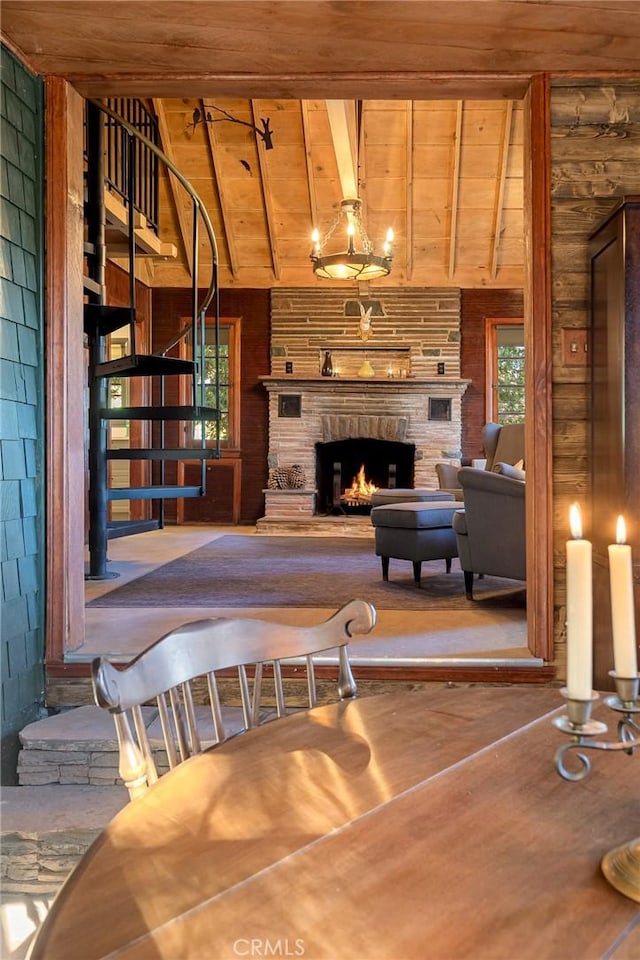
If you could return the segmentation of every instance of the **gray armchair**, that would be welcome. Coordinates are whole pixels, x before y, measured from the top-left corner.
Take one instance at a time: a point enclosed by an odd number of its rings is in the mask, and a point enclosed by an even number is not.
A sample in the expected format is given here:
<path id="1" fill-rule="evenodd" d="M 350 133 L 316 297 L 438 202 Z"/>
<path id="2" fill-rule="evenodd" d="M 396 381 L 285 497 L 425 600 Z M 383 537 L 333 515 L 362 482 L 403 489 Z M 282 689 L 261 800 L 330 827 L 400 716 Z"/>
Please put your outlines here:
<path id="1" fill-rule="evenodd" d="M 458 480 L 459 465 L 446 462 L 438 462 L 435 466 L 440 491 L 448 493 L 454 499 L 461 501 L 463 497 L 462 489 Z"/>
<path id="2" fill-rule="evenodd" d="M 466 595 L 468 599 L 473 600 L 473 574 L 482 574 L 526 581 L 525 485 L 524 473 L 509 465 L 496 464 L 493 471 L 465 467 L 460 469 L 458 474 L 464 497 L 464 510 L 459 510 L 454 514 L 453 523 L 461 567 L 464 573 Z"/>
<path id="3" fill-rule="evenodd" d="M 496 464 L 501 463 L 513 465 L 524 461 L 524 423 L 502 425 L 494 422 L 488 422 L 483 426 L 482 437 L 482 444 L 486 462 L 485 470 L 490 471 L 494 470 Z M 464 499 L 458 475 L 461 467 L 449 462 L 438 462 L 435 467 L 440 489 L 447 492 L 455 499 L 460 500 Z"/>

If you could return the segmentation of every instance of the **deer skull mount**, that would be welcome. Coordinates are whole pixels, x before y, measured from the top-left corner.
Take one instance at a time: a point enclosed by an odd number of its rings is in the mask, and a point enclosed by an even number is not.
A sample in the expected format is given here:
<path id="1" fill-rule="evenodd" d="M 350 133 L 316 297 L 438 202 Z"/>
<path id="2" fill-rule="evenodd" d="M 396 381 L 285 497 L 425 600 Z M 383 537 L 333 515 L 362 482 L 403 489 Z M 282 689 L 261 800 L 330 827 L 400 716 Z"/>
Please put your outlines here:
<path id="1" fill-rule="evenodd" d="M 359 325 L 359 337 L 364 342 L 368 341 L 371 335 L 371 317 L 373 309 L 373 305 L 366 309 L 362 303 L 359 303 L 360 316 Z"/>

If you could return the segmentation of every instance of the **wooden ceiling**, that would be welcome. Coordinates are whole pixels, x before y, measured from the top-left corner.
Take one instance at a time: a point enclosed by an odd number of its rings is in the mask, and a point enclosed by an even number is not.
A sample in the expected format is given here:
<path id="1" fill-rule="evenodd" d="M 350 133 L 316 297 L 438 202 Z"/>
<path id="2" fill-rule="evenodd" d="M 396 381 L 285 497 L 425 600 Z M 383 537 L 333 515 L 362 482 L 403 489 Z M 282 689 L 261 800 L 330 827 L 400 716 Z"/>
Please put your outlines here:
<path id="1" fill-rule="evenodd" d="M 392 101 L 366 101 L 362 103 L 359 174 L 364 223 L 378 253 L 390 225 L 395 233 L 393 269 L 389 277 L 375 285 L 458 286 L 521 286 L 523 282 L 523 103 L 508 101 Z M 333 222 L 343 197 L 344 174 L 337 159 L 325 100 L 222 100 L 153 100 L 165 151 L 196 188 L 210 213 L 217 236 L 221 286 L 263 287 L 327 284 L 314 276 L 309 258 L 313 225 L 324 235 Z M 162 236 L 178 247 L 178 259 L 156 263 L 153 283 L 168 286 L 188 284 L 184 254 L 192 245 L 188 198 L 164 175 L 161 195 Z M 248 124 L 260 124 L 267 117 L 273 132 L 273 149 L 269 151 Z M 205 235 L 200 242 L 201 282 L 211 261 Z M 342 224 L 334 235 L 337 250 L 346 248 L 346 237 Z M 217 122 L 193 124 L 194 109 Z M 222 110 L 244 123 L 225 121 Z"/>
<path id="2" fill-rule="evenodd" d="M 330 134 L 325 98 L 363 100 L 359 179 L 368 233 L 378 248 L 389 224 L 396 233 L 394 267 L 385 285 L 521 286 L 523 282 L 523 105 L 530 76 L 537 72 L 612 75 L 639 70 L 640 4 L 637 0 L 418 0 L 319 2 L 147 2 L 2 0 L 2 38 L 38 72 L 66 77 L 85 96 L 139 96 L 152 100 L 159 116 L 165 148 L 202 196 L 210 210 L 219 239 L 220 284 L 241 286 L 308 285 L 316 282 L 309 261 L 311 227 L 327 230 L 342 197 L 340 171 Z M 161 193 L 164 239 L 174 241 L 180 253 L 176 261 L 155 264 L 154 284 L 188 283 L 183 254 L 191 241 L 169 179 L 164 180 Z M 269 116 L 275 149 L 267 151 L 248 127 L 228 122 L 193 125 L 193 111 L 216 106 L 251 124 Z"/>

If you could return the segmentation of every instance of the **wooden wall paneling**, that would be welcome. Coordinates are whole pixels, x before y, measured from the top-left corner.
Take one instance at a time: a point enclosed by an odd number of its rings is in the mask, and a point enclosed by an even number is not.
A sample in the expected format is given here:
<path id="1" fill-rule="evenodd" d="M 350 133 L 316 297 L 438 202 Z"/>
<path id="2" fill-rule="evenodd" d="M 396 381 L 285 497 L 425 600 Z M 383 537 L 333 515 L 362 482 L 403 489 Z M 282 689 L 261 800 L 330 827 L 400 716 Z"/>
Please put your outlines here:
<path id="1" fill-rule="evenodd" d="M 563 330 L 590 333 L 589 237 L 623 195 L 640 191 L 640 168 L 637 144 L 640 139 L 640 79 L 636 78 L 582 79 L 554 79 L 551 86 L 551 207 L 553 222 L 552 267 L 553 284 L 553 414 L 554 564 L 556 660 L 559 678 L 564 678 L 566 658 L 565 543 L 568 536 L 568 513 L 570 502 L 577 500 L 582 507 L 587 537 L 591 535 L 589 438 L 591 429 L 590 363 L 566 364 L 562 351 Z M 594 608 L 607 611 L 609 602 L 608 593 L 597 585 L 603 580 L 597 576 L 594 591 Z"/>
<path id="2" fill-rule="evenodd" d="M 268 407 L 267 394 L 258 378 L 269 373 L 270 309 L 270 295 L 268 290 L 246 290 L 224 289 L 220 291 L 220 316 L 241 316 L 241 379 L 240 422 L 241 444 L 240 454 L 242 477 L 239 519 L 241 523 L 255 523 L 264 513 L 264 497 L 262 492 L 267 481 Z M 153 351 L 164 348 L 180 327 L 180 318 L 190 312 L 190 290 L 182 288 L 156 288 L 152 294 L 153 314 Z M 166 424 L 167 445 L 179 446 L 178 424 Z M 177 521 L 176 501 L 167 501 L 165 518 L 169 523 Z M 177 464 L 169 463 L 167 467 L 167 482 L 178 482 Z M 229 521 L 232 515 L 231 492 L 224 500 Z M 185 518 L 194 516 L 198 500 L 186 507 Z M 180 403 L 177 386 L 169 399 L 167 395 L 166 403 Z"/>
<path id="3" fill-rule="evenodd" d="M 590 244 L 592 324 L 590 344 L 592 376 L 590 458 L 592 531 L 594 568 L 594 649 L 593 653 L 594 687 L 599 690 L 616 688 L 608 672 L 614 668 L 608 545 L 615 542 L 617 515 L 625 516 L 626 540 L 633 552 L 633 580 L 640 581 L 640 520 L 638 512 L 640 503 L 640 432 L 638 425 L 640 394 L 640 195 L 625 196 L 616 210 L 595 233 Z M 639 619 L 640 605 L 635 602 L 635 617 Z"/>
<path id="4" fill-rule="evenodd" d="M 526 520 L 527 526 L 527 609 L 529 646 L 535 655 L 550 661 L 554 656 L 553 609 L 552 462 L 551 440 L 552 434 L 551 386 L 551 276 L 549 267 L 551 239 L 550 182 L 550 94 L 547 76 L 533 76 L 525 101 L 525 132 L 524 156 L 527 173 L 524 178 L 525 263 L 528 274 L 525 286 L 525 327 L 527 406 L 525 441 L 527 468 Z"/>
<path id="5" fill-rule="evenodd" d="M 45 81 L 45 117 L 46 121 L 45 174 L 46 283 L 45 288 L 46 328 L 47 478 L 46 660 L 62 660 L 65 650 L 74 650 L 84 642 L 84 512 L 77 507 L 84 502 L 84 436 L 83 398 L 86 373 L 82 334 L 83 324 L 82 249 L 83 245 L 83 100 L 63 79 L 50 77 Z"/>
<path id="6" fill-rule="evenodd" d="M 524 310 L 524 296 L 522 290 L 461 290 L 461 377 L 472 381 L 462 399 L 462 450 L 465 458 L 482 457 L 482 428 L 486 420 L 486 385 L 485 324 L 486 318 L 511 317 L 522 317 Z"/>

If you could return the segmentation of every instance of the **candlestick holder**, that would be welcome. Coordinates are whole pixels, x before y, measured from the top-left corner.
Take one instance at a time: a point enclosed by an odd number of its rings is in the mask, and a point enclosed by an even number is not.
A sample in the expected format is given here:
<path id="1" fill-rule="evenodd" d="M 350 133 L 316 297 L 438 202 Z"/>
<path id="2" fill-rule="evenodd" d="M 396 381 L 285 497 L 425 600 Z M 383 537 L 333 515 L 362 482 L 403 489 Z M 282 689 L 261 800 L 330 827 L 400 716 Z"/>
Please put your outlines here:
<path id="1" fill-rule="evenodd" d="M 637 721 L 640 717 L 640 675 L 629 678 L 621 677 L 614 671 L 609 672 L 615 683 L 616 694 L 605 697 L 604 704 L 620 715 L 617 726 L 617 740 L 594 739 L 607 733 L 607 724 L 591 719 L 591 708 L 600 695 L 594 691 L 588 699 L 570 698 L 567 688 L 562 688 L 561 693 L 567 700 L 567 713 L 553 720 L 553 725 L 572 739 L 557 749 L 555 756 L 555 765 L 560 776 L 569 781 L 578 781 L 586 777 L 591 768 L 591 760 L 582 750 L 620 751 L 632 756 L 635 747 L 640 746 L 640 726 Z M 640 836 L 610 851 L 601 860 L 601 868 L 608 882 L 617 890 L 633 900 L 640 902 Z M 565 763 L 565 754 L 573 750 L 581 766 L 576 770 L 570 770 Z"/>

